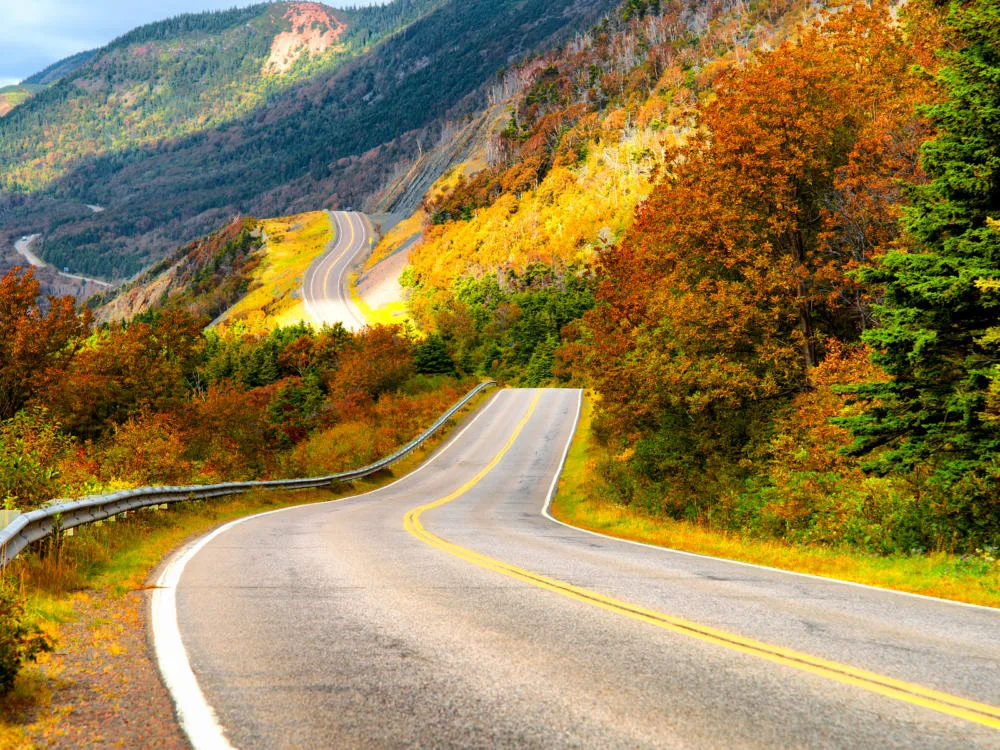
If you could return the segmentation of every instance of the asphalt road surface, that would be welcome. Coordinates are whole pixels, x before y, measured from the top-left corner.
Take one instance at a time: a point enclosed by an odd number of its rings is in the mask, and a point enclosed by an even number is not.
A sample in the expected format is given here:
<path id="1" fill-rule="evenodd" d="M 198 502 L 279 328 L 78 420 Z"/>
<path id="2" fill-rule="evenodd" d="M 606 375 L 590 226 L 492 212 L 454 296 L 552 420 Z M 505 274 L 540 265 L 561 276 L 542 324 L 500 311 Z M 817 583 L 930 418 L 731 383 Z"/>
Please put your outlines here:
<path id="1" fill-rule="evenodd" d="M 369 235 L 367 225 L 359 212 L 329 212 L 335 231 L 334 238 L 329 244 L 326 252 L 309 267 L 304 278 L 302 293 L 307 309 L 317 324 L 333 324 L 340 321 L 348 330 L 361 330 L 366 324 L 363 315 L 351 299 L 348 286 L 350 269 L 358 255 L 369 248 Z"/>
<path id="2" fill-rule="evenodd" d="M 579 392 L 569 390 L 501 390 L 418 471 L 367 496 L 258 516 L 228 528 L 192 551 L 162 595 L 175 604 L 183 651 L 200 688 L 174 689 L 196 747 L 212 745 L 185 704 L 203 696 L 229 744 L 243 748 L 498 748 L 744 748 L 1000 748 L 1000 650 L 1000 610 L 965 606 L 632 544 L 564 527 L 541 513 L 577 417 Z"/>
<path id="3" fill-rule="evenodd" d="M 26 259 L 31 266 L 39 268 L 51 268 L 55 269 L 32 252 L 31 248 L 35 240 L 42 235 L 39 234 L 32 235 L 23 237 L 15 242 L 15 250 Z M 88 282 L 99 285 L 103 287 L 110 287 L 111 284 L 94 278 L 65 272 L 57 271 L 58 275 L 71 279 Z"/>

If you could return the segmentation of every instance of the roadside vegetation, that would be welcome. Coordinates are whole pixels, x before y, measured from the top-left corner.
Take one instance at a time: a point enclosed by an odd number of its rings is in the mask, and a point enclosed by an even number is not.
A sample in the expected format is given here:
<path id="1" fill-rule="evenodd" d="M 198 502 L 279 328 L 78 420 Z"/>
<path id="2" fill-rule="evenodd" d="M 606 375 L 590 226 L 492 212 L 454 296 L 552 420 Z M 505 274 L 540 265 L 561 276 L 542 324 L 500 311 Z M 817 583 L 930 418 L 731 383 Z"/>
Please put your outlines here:
<path id="1" fill-rule="evenodd" d="M 517 85 L 508 125 L 489 146 L 490 167 L 424 200 L 425 234 L 404 274 L 412 319 L 442 340 L 459 371 L 492 375 L 516 384 L 558 383 L 594 388 L 596 407 L 589 438 L 601 447 L 589 469 L 610 509 L 674 528 L 709 529 L 743 541 L 840 555 L 849 552 L 906 562 L 917 579 L 964 569 L 982 569 L 988 590 L 1000 544 L 997 330 L 998 247 L 997 156 L 995 64 L 1000 46 L 995 8 L 979 1 L 943 4 L 922 0 L 904 5 L 834 3 L 826 12 L 792 2 L 780 6 L 713 6 L 694 24 L 685 4 L 630 2 L 588 34 L 509 73 Z"/>
<path id="2" fill-rule="evenodd" d="M 91 325 L 89 312 L 74 309 L 71 299 L 53 300 L 45 314 L 36 305 L 37 285 L 30 272 L 15 270 L 0 280 L 0 362 L 0 491 L 6 506 L 28 511 L 51 499 L 145 485 L 273 478 L 342 470 L 377 458 L 404 442 L 460 396 L 474 380 L 421 366 L 423 346 L 398 327 L 376 327 L 352 334 L 339 325 L 318 330 L 302 323 L 261 332 L 203 329 L 205 322 L 176 307 L 146 313 L 127 323 Z"/>
<path id="3" fill-rule="evenodd" d="M 921 550 L 891 554 L 864 550 L 848 543 L 819 545 L 799 540 L 777 538 L 748 524 L 742 527 L 721 523 L 700 523 L 684 519 L 667 518 L 653 510 L 623 503 L 600 469 L 609 462 L 608 447 L 597 440 L 592 429 L 595 410 L 594 396 L 586 395 L 581 418 L 552 507 L 553 516 L 567 524 L 623 539 L 792 571 L 985 606 L 1000 607 L 1000 568 L 997 549 L 974 549 L 964 554 Z"/>

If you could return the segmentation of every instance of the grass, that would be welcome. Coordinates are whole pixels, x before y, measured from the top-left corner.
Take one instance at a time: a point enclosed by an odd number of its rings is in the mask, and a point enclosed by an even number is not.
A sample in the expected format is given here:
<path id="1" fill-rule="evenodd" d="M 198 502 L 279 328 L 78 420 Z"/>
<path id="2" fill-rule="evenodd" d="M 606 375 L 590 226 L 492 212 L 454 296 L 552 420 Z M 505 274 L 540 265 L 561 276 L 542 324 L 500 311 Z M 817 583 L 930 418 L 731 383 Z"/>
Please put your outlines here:
<path id="1" fill-rule="evenodd" d="M 393 325 L 404 324 L 408 319 L 407 302 L 399 300 L 390 302 L 377 308 L 373 308 L 360 296 L 357 286 L 359 274 L 355 273 L 350 276 L 349 287 L 352 301 L 357 305 L 365 320 L 370 326 L 383 325 Z"/>
<path id="2" fill-rule="evenodd" d="M 398 223 L 384 236 L 365 263 L 364 270 L 369 270 L 390 256 L 414 237 L 422 233 L 429 220 L 427 212 L 421 208 L 409 217 Z"/>
<path id="3" fill-rule="evenodd" d="M 65 535 L 58 545 L 44 541 L 11 563 L 2 573 L 19 584 L 30 619 L 58 640 L 61 625 L 78 620 L 90 597 L 99 592 L 123 599 L 129 592 L 146 588 L 152 572 L 164 557 L 187 540 L 229 521 L 274 509 L 335 500 L 379 489 L 416 469 L 463 418 L 480 406 L 491 394 L 482 393 L 423 445 L 389 469 L 350 484 L 338 484 L 328 490 L 310 490 L 291 492 L 257 491 L 229 498 L 173 504 L 164 510 L 138 510 L 113 523 L 93 524 L 76 529 L 74 535 Z M 43 654 L 38 663 L 22 669 L 12 692 L 0 698 L 0 748 L 32 747 L 29 736 L 58 736 L 66 709 L 53 706 L 53 694 L 66 685 L 50 655 Z M 114 640 L 107 622 L 97 619 L 87 622 L 111 653 L 119 647 Z"/>
<path id="4" fill-rule="evenodd" d="M 32 91 L 17 85 L 0 88 L 0 102 L 4 103 L 11 109 L 21 104 L 32 96 Z"/>
<path id="5" fill-rule="evenodd" d="M 595 469 L 603 451 L 592 437 L 593 400 L 587 397 L 552 508 L 553 514 L 563 522 L 611 536 L 674 549 L 912 593 L 993 607 L 1000 607 L 1000 565 L 985 558 L 960 557 L 941 552 L 907 556 L 881 557 L 847 549 L 793 546 L 777 540 L 745 539 L 736 534 L 657 516 L 609 500 L 601 494 L 602 482 Z"/>
<path id="6" fill-rule="evenodd" d="M 254 274 L 248 294 L 232 307 L 226 319 L 220 326 L 224 328 L 240 324 L 250 332 L 260 332 L 298 322 L 311 320 L 301 296 L 301 287 L 304 276 L 311 263 L 324 252 L 334 235 L 333 225 L 328 214 L 322 210 L 298 215 L 264 220 L 260 223 L 268 239 L 265 258 Z"/>

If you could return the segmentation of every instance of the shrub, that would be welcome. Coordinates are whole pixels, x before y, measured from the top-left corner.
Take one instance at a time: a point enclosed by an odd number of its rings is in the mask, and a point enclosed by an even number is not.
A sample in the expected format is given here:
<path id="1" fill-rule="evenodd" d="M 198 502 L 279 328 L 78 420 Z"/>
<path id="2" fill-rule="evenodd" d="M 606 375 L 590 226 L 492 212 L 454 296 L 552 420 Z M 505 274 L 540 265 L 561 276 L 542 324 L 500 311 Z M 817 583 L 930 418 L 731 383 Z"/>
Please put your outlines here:
<path id="1" fill-rule="evenodd" d="M 35 625 L 26 622 L 23 604 L 15 591 L 9 582 L 0 582 L 0 695 L 9 692 L 13 686 L 18 673 L 25 663 L 36 661 L 39 654 L 52 651 L 54 647 L 52 640 Z"/>

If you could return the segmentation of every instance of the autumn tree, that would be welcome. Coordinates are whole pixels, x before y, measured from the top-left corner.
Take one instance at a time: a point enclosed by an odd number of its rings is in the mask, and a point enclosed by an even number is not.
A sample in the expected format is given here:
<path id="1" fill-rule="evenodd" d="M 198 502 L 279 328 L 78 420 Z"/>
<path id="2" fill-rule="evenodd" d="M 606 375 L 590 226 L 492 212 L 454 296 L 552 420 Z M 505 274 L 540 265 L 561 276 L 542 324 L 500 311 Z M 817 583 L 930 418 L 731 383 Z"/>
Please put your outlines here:
<path id="1" fill-rule="evenodd" d="M 198 351 L 201 345 L 201 323 L 183 311 L 169 310 L 152 320 L 113 326 L 96 334 L 94 338 L 77 356 L 74 366 L 55 379 L 46 390 L 44 400 L 69 431 L 84 437 L 95 437 L 139 414 L 160 412 L 177 407 L 186 400 L 199 359 Z"/>
<path id="2" fill-rule="evenodd" d="M 14 268 L 0 280 L 0 419 L 9 419 L 17 412 L 59 372 L 64 371 L 89 329 L 90 313 L 77 311 L 72 297 L 49 297 L 47 311 L 43 311 L 39 305 L 40 286 L 31 269 Z"/>
<path id="3" fill-rule="evenodd" d="M 399 326 L 378 326 L 365 329 L 355 335 L 350 345 L 340 354 L 337 369 L 329 375 L 328 388 L 335 401 L 341 408 L 369 405 L 378 399 L 382 394 L 396 390 L 415 372 L 413 345 Z"/>
<path id="4" fill-rule="evenodd" d="M 672 172 L 642 207 L 634 229 L 622 245 L 604 254 L 600 306 L 588 316 L 595 344 L 593 371 L 601 393 L 605 427 L 626 440 L 638 440 L 634 457 L 649 477 L 697 475 L 710 463 L 735 465 L 752 436 L 763 429 L 774 406 L 809 386 L 809 373 L 822 356 L 825 336 L 849 327 L 843 319 L 852 314 L 830 289 L 847 283 L 843 261 L 823 251 L 824 217 L 836 189 L 837 175 L 875 115 L 911 84 L 911 58 L 903 33 L 893 24 L 885 5 L 857 6 L 804 30 L 800 39 L 758 56 L 754 62 L 721 77 L 716 98 L 703 109 L 699 131 L 677 158 Z"/>

